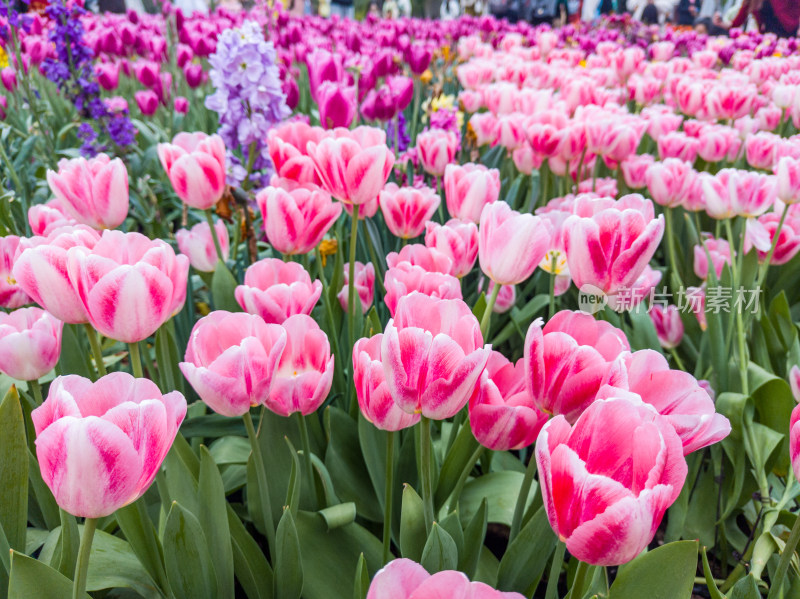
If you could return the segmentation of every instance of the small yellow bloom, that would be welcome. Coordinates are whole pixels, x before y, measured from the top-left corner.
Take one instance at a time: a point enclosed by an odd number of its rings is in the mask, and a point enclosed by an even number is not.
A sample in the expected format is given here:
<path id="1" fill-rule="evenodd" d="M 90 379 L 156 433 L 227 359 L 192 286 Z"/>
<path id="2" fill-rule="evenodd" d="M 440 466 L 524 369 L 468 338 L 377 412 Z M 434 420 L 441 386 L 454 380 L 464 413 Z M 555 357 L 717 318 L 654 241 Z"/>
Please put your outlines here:
<path id="1" fill-rule="evenodd" d="M 567 269 L 567 263 L 566 254 L 557 250 L 550 250 L 545 255 L 539 265 L 540 268 L 546 272 L 556 275 L 560 275 L 565 273 Z"/>
<path id="2" fill-rule="evenodd" d="M 582 68 L 586 68 L 587 64 L 587 61 L 584 59 L 582 59 L 579 63 L 579 64 Z"/>
<path id="3" fill-rule="evenodd" d="M 5 68 L 9 66 L 9 60 L 8 55 L 3 47 L 0 46 L 0 68 Z"/>
<path id="4" fill-rule="evenodd" d="M 433 76 L 433 75 L 430 69 L 426 69 L 420 76 L 420 79 L 423 83 L 428 84 L 432 80 Z"/>
<path id="5" fill-rule="evenodd" d="M 209 314 L 210 313 L 210 309 L 208 304 L 204 302 L 197 302 L 195 305 L 197 311 L 201 316 L 205 316 Z"/>
<path id="6" fill-rule="evenodd" d="M 334 239 L 324 239 L 320 244 L 318 248 L 322 259 L 322 266 L 326 267 L 327 257 L 336 254 L 338 247 L 338 241 Z"/>

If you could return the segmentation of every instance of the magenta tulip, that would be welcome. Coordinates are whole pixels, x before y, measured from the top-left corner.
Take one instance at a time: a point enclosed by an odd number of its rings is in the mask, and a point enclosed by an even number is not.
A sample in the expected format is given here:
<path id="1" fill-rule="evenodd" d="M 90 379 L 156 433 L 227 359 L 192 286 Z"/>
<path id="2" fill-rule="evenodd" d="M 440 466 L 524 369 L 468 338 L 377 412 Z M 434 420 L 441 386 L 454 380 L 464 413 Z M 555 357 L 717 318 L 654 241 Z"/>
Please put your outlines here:
<path id="1" fill-rule="evenodd" d="M 257 315 L 215 311 L 197 321 L 190 336 L 184 360 L 179 366 L 184 375 L 203 401 L 214 411 L 225 416 L 240 416 L 248 412 L 251 406 L 262 405 L 266 402 L 278 364 L 287 342 L 286 330 L 276 324 L 267 324 Z"/>
<path id="2" fill-rule="evenodd" d="M 374 266 L 370 263 L 364 264 L 360 262 L 355 262 L 355 288 L 357 296 L 360 302 L 362 314 L 366 314 L 369 310 L 373 302 L 374 294 L 375 272 Z M 349 263 L 344 264 L 344 286 L 337 295 L 341 306 L 344 312 L 348 312 L 349 286 Z"/>
<path id="3" fill-rule="evenodd" d="M 273 179 L 273 185 L 264 189 L 255 196 L 262 215 L 265 233 L 268 241 L 277 250 L 286 255 L 307 254 L 315 249 L 342 212 L 342 203 L 332 201 L 330 194 L 313 184 L 295 184 L 291 179 Z"/>
<path id="4" fill-rule="evenodd" d="M 485 206 L 481 215 L 479 231 L 479 261 L 482 271 L 494 282 L 503 285 L 514 285 L 523 282 L 531 275 L 550 247 L 552 228 L 549 221 L 530 214 L 521 214 L 513 210 L 504 202 L 497 202 Z"/>
<path id="5" fill-rule="evenodd" d="M 340 127 L 349 128 L 356 114 L 356 87 L 350 87 L 325 80 L 318 88 L 317 95 L 320 122 L 325 129 L 333 129 Z"/>
<path id="6" fill-rule="evenodd" d="M 402 239 L 410 239 L 421 235 L 425 227 L 425 223 L 433 216 L 440 204 L 440 199 L 433 189 L 426 187 L 399 187 L 394 183 L 388 183 L 379 195 L 379 203 L 387 226 L 392 234 Z"/>
<path id="7" fill-rule="evenodd" d="M 558 312 L 542 329 L 541 320 L 534 321 L 529 327 L 524 344 L 524 353 L 526 380 L 529 392 L 538 408 L 548 414 L 562 415 L 572 424 L 595 399 L 600 388 L 604 385 L 618 386 L 626 380 L 624 366 L 619 357 L 631 349 L 623 332 L 605 321 L 597 321 L 587 313 L 565 311 Z"/>
<path id="8" fill-rule="evenodd" d="M 398 406 L 408 413 L 419 413 L 428 418 L 440 420 L 451 417 L 463 408 L 476 388 L 491 351 L 489 346 L 484 347 L 478 321 L 466 304 L 458 299 L 437 299 L 418 293 L 412 293 L 399 299 L 394 316 L 387 324 L 381 346 L 381 357 L 389 390 Z"/>
<path id="9" fill-rule="evenodd" d="M 224 193 L 226 184 L 226 150 L 222 138 L 217 135 L 208 136 L 201 132 L 190 133 L 182 132 L 173 138 L 172 143 L 163 143 L 158 145 L 158 156 L 177 196 L 189 206 L 203 210 L 209 209 L 219 201 Z"/>
<path id="10" fill-rule="evenodd" d="M 58 377 L 51 383 L 47 400 L 31 414 L 36 433 L 36 450 L 42 477 L 61 508 L 77 517 L 96 518 L 110 515 L 116 510 L 137 500 L 149 488 L 170 448 L 186 413 L 186 402 L 182 394 L 176 391 L 162 395 L 157 386 L 148 379 L 137 379 L 127 373 L 117 372 L 103 377 L 94 383 L 80 376 L 72 375 Z"/>
<path id="11" fill-rule="evenodd" d="M 647 404 L 621 398 L 596 401 L 586 408 L 572 427 L 564 416 L 556 416 L 545 425 L 538 438 L 535 451 L 545 508 L 552 528 L 575 558 L 592 565 L 619 565 L 631 561 L 651 542 L 666 510 L 678 498 L 688 471 L 679 438 L 668 421 Z"/>
<path id="12" fill-rule="evenodd" d="M 409 414 L 402 410 L 393 400 L 386 381 L 381 360 L 381 346 L 383 337 L 382 333 L 369 338 L 358 339 L 353 348 L 353 374 L 355 387 L 360 409 L 365 418 L 376 427 L 382 430 L 395 431 L 414 426 L 420 419 L 420 414 Z"/>
<path id="13" fill-rule="evenodd" d="M 180 252 L 188 257 L 191 266 L 200 272 L 214 272 L 219 259 L 208 222 L 201 222 L 189 229 L 179 229 L 175 235 Z M 229 257 L 229 237 L 227 228 L 223 220 L 218 220 L 214 225 L 224 260 Z"/>
<path id="14" fill-rule="evenodd" d="M 52 370 L 60 357 L 63 323 L 44 310 L 32 307 L 18 309 L 9 313 L 0 312 L 0 371 L 14 379 L 28 381 L 37 380 Z"/>
<path id="15" fill-rule="evenodd" d="M 317 410 L 326 399 L 332 384 L 334 369 L 334 358 L 331 354 L 327 335 L 311 317 L 303 314 L 297 314 L 288 318 L 282 325 L 287 334 L 286 346 L 280 359 L 269 395 L 265 403 L 266 407 L 281 416 L 288 416 L 296 412 L 307 415 Z"/>
<path id="16" fill-rule="evenodd" d="M 122 224 L 127 216 L 129 206 L 127 169 L 119 158 L 111 159 L 106 154 L 99 154 L 95 157 L 90 159 L 81 158 L 63 159 L 58 163 L 58 171 L 47 170 L 47 181 L 51 190 L 58 200 L 62 210 L 77 221 L 97 229 L 115 228 Z"/>
<path id="17" fill-rule="evenodd" d="M 322 294 L 322 283 L 316 279 L 312 284 L 310 276 L 303 266 L 294 262 L 284 262 L 280 259 L 266 258 L 251 265 L 245 272 L 244 284 L 236 287 L 234 296 L 242 309 L 251 314 L 258 314 L 268 323 L 281 324 L 291 316 L 299 314 L 310 314 Z"/>
<path id="18" fill-rule="evenodd" d="M 454 218 L 441 225 L 429 220 L 425 225 L 425 245 L 430 248 L 435 249 L 449 257 L 453 263 L 449 274 L 459 278 L 463 277 L 471 271 L 476 261 L 478 253 L 478 228 L 475 223 L 459 220 Z"/>
<path id="19" fill-rule="evenodd" d="M 547 421 L 547 415 L 537 409 L 526 388 L 523 359 L 514 364 L 497 351 L 492 351 L 482 376 L 478 390 L 469 402 L 469 418 L 472 431 L 479 443 L 492 450 L 503 451 L 526 447 L 534 443 L 542 427 Z"/>
<path id="20" fill-rule="evenodd" d="M 186 297 L 189 262 L 187 256 L 177 255 L 168 244 L 160 240 L 151 240 L 141 234 L 107 230 L 92 249 L 75 245 L 67 251 L 67 270 L 70 280 L 93 327 L 103 335 L 127 343 L 134 343 L 146 339 L 182 308 Z"/>
<path id="21" fill-rule="evenodd" d="M 155 114 L 158 109 L 159 103 L 159 97 L 153 90 L 147 89 L 149 90 L 139 90 L 134 93 L 134 98 L 140 111 L 141 111 L 144 116 L 151 116 Z"/>

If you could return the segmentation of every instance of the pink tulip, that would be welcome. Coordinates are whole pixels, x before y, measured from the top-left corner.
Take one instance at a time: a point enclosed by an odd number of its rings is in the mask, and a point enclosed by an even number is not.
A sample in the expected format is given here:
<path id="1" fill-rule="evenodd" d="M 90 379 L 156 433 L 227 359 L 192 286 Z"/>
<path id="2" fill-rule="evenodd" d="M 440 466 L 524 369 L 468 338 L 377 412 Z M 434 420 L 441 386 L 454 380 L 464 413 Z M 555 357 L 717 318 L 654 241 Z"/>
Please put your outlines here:
<path id="1" fill-rule="evenodd" d="M 386 292 L 384 300 L 391 315 L 395 314 L 399 301 L 404 297 L 413 292 L 417 292 L 433 298 L 462 300 L 461 282 L 453 276 L 441 272 L 429 271 L 422 267 L 408 262 L 399 262 L 394 266 L 390 266 L 386 272 L 384 283 Z"/>
<path id="2" fill-rule="evenodd" d="M 745 154 L 748 164 L 755 169 L 767 170 L 772 171 L 776 161 L 776 147 L 781 138 L 774 134 L 767 132 L 759 132 L 748 137 L 745 141 Z"/>
<path id="3" fill-rule="evenodd" d="M 667 207 L 673 207 L 681 205 L 690 192 L 695 181 L 696 173 L 688 162 L 684 162 L 676 158 L 668 158 L 660 162 L 656 162 L 648 168 L 645 177 L 646 183 L 652 199 L 659 205 Z"/>
<path id="4" fill-rule="evenodd" d="M 423 232 L 426 222 L 433 216 L 440 204 L 440 199 L 433 189 L 426 187 L 399 187 L 394 183 L 388 183 L 379 195 L 379 202 L 384 219 L 388 228 L 392 234 L 403 239 L 410 239 L 418 236 Z"/>
<path id="5" fill-rule="evenodd" d="M 710 256 L 717 279 L 721 277 L 725 264 L 731 265 L 732 253 L 728 242 L 723 239 L 718 239 L 708 236 L 704 239 L 703 244 L 694 246 L 694 272 L 699 278 L 704 280 L 708 278 L 709 270 L 708 258 Z"/>
<path id="6" fill-rule="evenodd" d="M 322 187 L 337 199 L 347 204 L 361 205 L 376 198 L 386 183 L 394 163 L 394 155 L 386 145 L 385 131 L 369 127 L 362 126 L 350 131 L 343 129 L 336 129 L 317 143 L 309 141 L 307 145 L 308 152 L 314 163 L 316 171 L 322 183 Z"/>
<path id="7" fill-rule="evenodd" d="M 307 415 L 317 410 L 326 399 L 332 384 L 334 369 L 334 358 L 331 354 L 327 336 L 312 318 L 304 314 L 295 314 L 284 321 L 282 325 L 286 332 L 286 345 L 277 368 L 269 395 L 265 403 L 266 407 L 281 416 L 288 416 L 296 412 Z"/>
<path id="8" fill-rule="evenodd" d="M 777 195 L 777 183 L 775 177 L 736 169 L 722 169 L 715 176 L 704 172 L 700 176 L 700 181 L 705 198 L 705 210 L 712 218 L 719 219 L 731 218 L 735 216 L 756 217 L 767 211 L 772 205 Z"/>
<path id="9" fill-rule="evenodd" d="M 401 430 L 415 425 L 420 419 L 420 414 L 409 414 L 400 409 L 393 400 L 386 382 L 381 359 L 381 345 L 384 334 L 380 333 L 370 338 L 359 339 L 355 344 L 353 350 L 353 374 L 355 387 L 360 409 L 365 418 L 376 427 L 382 430 L 393 431 Z"/>
<path id="10" fill-rule="evenodd" d="M 313 99 L 318 99 L 318 91 L 323 82 L 328 81 L 336 83 L 340 83 L 344 80 L 345 76 L 344 68 L 341 55 L 334 54 L 322 48 L 319 48 L 306 55 L 310 93 Z"/>
<path id="11" fill-rule="evenodd" d="M 21 308 L 9 313 L 0 312 L 0 371 L 14 379 L 28 381 L 37 380 L 52 370 L 58 361 L 60 354 L 63 323 L 44 310 L 33 307 Z"/>
<path id="12" fill-rule="evenodd" d="M 225 416 L 240 416 L 248 412 L 251 406 L 262 405 L 266 402 L 278 364 L 287 342 L 287 332 L 278 324 L 266 324 L 258 315 L 214 311 L 196 322 L 189 339 L 184 361 L 179 366 L 184 375 L 203 401 L 214 411 Z"/>
<path id="13" fill-rule="evenodd" d="M 779 159 L 775 167 L 775 171 L 777 182 L 777 197 L 786 204 L 792 204 L 800 202 L 800 159 L 796 159 L 788 156 L 785 156 Z"/>
<path id="14" fill-rule="evenodd" d="M 355 262 L 355 290 L 358 298 L 361 304 L 362 313 L 366 314 L 373 303 L 374 293 L 375 273 L 374 266 L 370 263 L 364 264 L 360 262 Z M 349 286 L 349 263 L 344 263 L 344 286 L 337 295 L 341 306 L 344 312 L 348 312 Z"/>
<path id="15" fill-rule="evenodd" d="M 312 183 L 319 184 L 320 181 L 316 173 L 314 163 L 307 148 L 309 142 L 318 143 L 325 135 L 325 131 L 318 127 L 312 127 L 303 121 L 289 121 L 279 126 L 270 130 L 267 141 L 269 154 L 277 173 L 279 177 L 290 179 L 299 183 Z"/>
<path id="16" fill-rule="evenodd" d="M 652 304 L 649 315 L 653 323 L 660 345 L 665 349 L 672 349 L 678 346 L 683 338 L 684 328 L 681 318 L 679 309 L 674 305 L 670 305 L 664 306 L 660 304 Z"/>
<path id="17" fill-rule="evenodd" d="M 0 237 L 0 307 L 10 309 L 15 309 L 30 303 L 31 299 L 16 279 L 12 272 L 19 255 L 20 237 L 13 235 L 9 235 L 4 237 Z"/>
<path id="18" fill-rule="evenodd" d="M 563 416 L 556 416 L 544 426 L 537 441 L 535 452 L 545 508 L 552 528 L 575 558 L 594 565 L 620 565 L 632 560 L 651 542 L 666 510 L 678 498 L 688 471 L 679 438 L 670 424 L 650 406 L 633 400 L 619 398 L 593 402 L 572 426 Z"/>
<path id="19" fill-rule="evenodd" d="M 719 162 L 726 159 L 730 160 L 734 159 L 740 148 L 741 142 L 736 131 L 730 127 L 711 125 L 706 125 L 702 130 L 698 138 L 700 144 L 698 148 L 698 156 L 707 162 L 714 163 Z"/>
<path id="20" fill-rule="evenodd" d="M 439 420 L 451 417 L 463 408 L 476 388 L 491 351 L 488 347 L 484 347 L 478 321 L 464 301 L 456 299 L 436 299 L 420 293 L 412 293 L 399 299 L 393 318 L 386 325 L 381 347 L 381 357 L 388 387 L 395 402 L 407 413 L 420 413 L 426 417 Z"/>
<path id="21" fill-rule="evenodd" d="M 658 152 L 661 160 L 665 160 L 669 158 L 673 158 L 693 164 L 696 159 L 700 143 L 698 139 L 689 136 L 682 132 L 677 131 L 661 135 L 658 140 Z"/>
<path id="22" fill-rule="evenodd" d="M 247 313 L 260 315 L 267 323 L 281 324 L 290 317 L 297 314 L 310 314 L 322 294 L 322 283 L 316 279 L 312 284 L 311 278 L 301 264 L 293 262 L 284 262 L 280 259 L 266 258 L 251 265 L 245 272 L 244 284 L 236 287 L 235 296 L 238 303 Z"/>
<path id="23" fill-rule="evenodd" d="M 138 81 L 145 87 L 152 87 L 156 85 L 159 79 L 159 64 L 153 61 L 139 59 L 134 65 L 134 73 Z"/>
<path id="24" fill-rule="evenodd" d="M 793 409 L 791 414 L 789 426 L 790 426 L 790 437 L 789 441 L 790 455 L 793 470 L 796 478 L 800 475 L 800 404 Z"/>
<path id="25" fill-rule="evenodd" d="M 342 212 L 341 204 L 332 201 L 329 193 L 312 184 L 299 185 L 288 179 L 273 179 L 273 186 L 267 187 L 255 196 L 262 214 L 265 233 L 270 244 L 281 253 L 289 255 L 306 254 L 314 250 Z"/>
<path id="26" fill-rule="evenodd" d="M 526 388 L 523 359 L 514 364 L 497 351 L 492 351 L 481 379 L 479 389 L 469 402 L 469 415 L 471 428 L 476 439 L 487 448 L 498 451 L 504 451 L 526 447 L 534 443 L 542 427 L 547 420 L 547 416 L 537 409 Z"/>
<path id="27" fill-rule="evenodd" d="M 516 302 L 516 285 L 503 285 L 498 293 L 496 300 L 492 308 L 492 312 L 498 314 L 502 314 L 507 312 L 513 308 Z M 485 293 L 487 297 L 491 296 L 496 284 L 489 279 L 485 279 L 481 277 L 478 282 L 478 292 L 483 291 L 485 281 L 489 280 Z"/>
<path id="28" fill-rule="evenodd" d="M 16 71 L 11 67 L 5 67 L 0 70 L 0 80 L 7 91 L 14 93 L 17 87 L 17 80 Z"/>
<path id="29" fill-rule="evenodd" d="M 146 339 L 183 307 L 186 295 L 189 261 L 185 255 L 176 256 L 171 246 L 160 240 L 151 240 L 140 234 L 106 230 L 92 249 L 75 245 L 68 250 L 66 263 L 69 279 L 93 327 L 103 335 L 127 343 L 133 343 Z"/>
<path id="30" fill-rule="evenodd" d="M 471 272 L 477 258 L 478 250 L 478 227 L 472 222 L 468 222 L 453 218 L 442 225 L 429 220 L 425 225 L 425 245 L 430 248 L 435 249 L 449 257 L 452 262 L 452 266 L 448 274 L 460 278 Z"/>
<path id="31" fill-rule="evenodd" d="M 596 321 L 591 315 L 580 312 L 560 311 L 542 329 L 541 320 L 534 321 L 529 327 L 524 344 L 525 374 L 529 392 L 539 409 L 549 414 L 563 415 L 570 422 L 575 422 L 580 414 L 595 400 L 598 391 L 604 384 L 617 385 L 625 380 L 624 366 L 618 359 L 622 353 L 631 349 L 623 332 L 604 321 Z"/>
<path id="32" fill-rule="evenodd" d="M 214 272 L 219 259 L 214 243 L 210 228 L 207 222 L 201 222 L 189 229 L 179 229 L 175 235 L 180 252 L 188 257 L 191 266 L 200 272 Z M 227 260 L 229 255 L 229 237 L 227 228 L 223 220 L 218 220 L 214 226 L 224 259 Z"/>
<path id="33" fill-rule="evenodd" d="M 404 558 L 391 561 L 376 574 L 369 588 L 366 599 L 437 599 L 441 598 L 456 599 L 524 599 L 520 593 L 496 591 L 484 583 L 470 582 L 466 575 L 461 572 L 450 570 L 441 571 L 431 575 L 420 565 L 409 559 Z"/>
<path id="34" fill-rule="evenodd" d="M 59 201 L 59 207 L 67 214 L 79 222 L 97 229 L 115 228 L 122 224 L 127 216 L 129 203 L 128 194 L 128 176 L 126 168 L 119 158 L 111 159 L 106 154 L 100 154 L 91 159 L 79 158 L 60 160 L 58 166 L 58 171 L 47 170 L 47 179 L 50 189 Z"/>
<path id="35" fill-rule="evenodd" d="M 176 113 L 184 115 L 188 113 L 189 109 L 189 101 L 186 97 L 182 96 L 176 96 L 174 100 L 173 106 Z"/>
<path id="36" fill-rule="evenodd" d="M 356 87 L 348 87 L 336 82 L 325 81 L 319 86 L 317 93 L 320 122 L 325 129 L 334 129 L 338 127 L 349 128 L 356 114 Z"/>
<path id="37" fill-rule="evenodd" d="M 107 63 L 97 63 L 94 68 L 96 75 L 98 84 L 105 90 L 109 91 L 117 88 L 119 83 L 120 65 L 116 62 L 111 62 Z"/>
<path id="38" fill-rule="evenodd" d="M 158 145 L 158 156 L 177 196 L 189 206 L 203 210 L 211 208 L 223 197 L 226 184 L 226 150 L 222 138 L 217 135 L 208 136 L 201 132 L 190 133 L 182 132 L 175 136 L 170 144 L 164 143 Z"/>
<path id="39" fill-rule="evenodd" d="M 447 255 L 433 248 L 420 244 L 410 244 L 403 247 L 399 253 L 391 252 L 386 257 L 387 266 L 391 268 L 399 266 L 401 262 L 406 262 L 412 265 L 421 267 L 428 272 L 437 272 L 446 274 L 452 271 L 452 261 Z"/>
<path id="40" fill-rule="evenodd" d="M 456 132 L 439 129 L 430 129 L 419 134 L 416 140 L 418 156 L 421 164 L 425 172 L 436 177 L 444 176 L 447 165 L 453 162 L 460 146 Z"/>
<path id="41" fill-rule="evenodd" d="M 141 111 L 144 116 L 151 116 L 155 114 L 158 109 L 159 103 L 159 97 L 154 91 L 147 89 L 149 90 L 139 90 L 134 93 L 134 98 L 140 111 Z"/>
<path id="42" fill-rule="evenodd" d="M 591 285 L 610 295 L 622 289 L 630 288 L 642 273 L 658 247 L 664 232 L 664 220 L 663 215 L 653 219 L 652 206 L 645 205 L 640 209 L 622 206 L 601 209 L 590 216 L 571 215 L 563 225 L 564 243 L 570 274 L 579 289 L 586 285 Z"/>
<path id="43" fill-rule="evenodd" d="M 511 152 L 526 144 L 526 133 L 520 119 L 519 113 L 502 115 L 498 117 L 495 133 L 495 137 L 492 146 L 500 146 Z"/>
<path id="44" fill-rule="evenodd" d="M 504 202 L 498 202 L 484 207 L 481 215 L 479 231 L 479 262 L 484 273 L 494 282 L 503 285 L 514 285 L 525 281 L 533 272 L 549 248 L 552 232 L 549 221 L 530 214 L 521 214 L 513 210 Z"/>
<path id="45" fill-rule="evenodd" d="M 480 147 L 494 142 L 497 136 L 498 126 L 497 117 L 490 112 L 475 113 L 469 120 L 469 124 L 476 137 L 476 146 Z"/>
<path id="46" fill-rule="evenodd" d="M 471 222 L 477 224 L 480 220 L 482 211 L 484 207 L 497 201 L 500 191 L 500 177 L 498 169 L 487 169 L 484 165 L 472 164 L 460 165 L 447 165 L 444 172 L 444 187 L 446 203 L 448 211 L 453 218 Z"/>
<path id="47" fill-rule="evenodd" d="M 770 264 L 775 265 L 787 264 L 800 250 L 800 219 L 790 212 L 780 229 L 774 251 L 770 260 Z M 767 236 L 765 245 L 757 247 L 759 262 L 765 261 L 774 240 L 780 220 L 780 214 L 776 212 L 768 212 L 757 219 Z M 746 229 L 744 250 L 746 255 L 757 244 L 750 238 L 750 231 Z"/>
<path id="48" fill-rule="evenodd" d="M 681 439 L 684 456 L 726 438 L 732 429 L 726 417 L 715 412 L 714 403 L 709 395 L 691 374 L 683 371 L 670 369 L 665 358 L 657 351 L 646 349 L 627 355 L 625 359 L 626 364 L 627 384 L 621 386 L 638 395 L 644 402 L 653 406 L 672 426 Z M 618 391 L 607 390 L 599 395 L 610 393 L 613 397 Z"/>
<path id="49" fill-rule="evenodd" d="M 36 433 L 36 450 L 42 477 L 61 508 L 77 517 L 96 518 L 107 516 L 141 497 L 150 486 L 170 448 L 186 413 L 186 402 L 182 394 L 176 391 L 163 395 L 151 380 L 134 377 L 124 372 L 114 372 L 94 382 L 76 375 L 60 376 L 51 383 L 47 399 L 31 415 Z"/>
<path id="50" fill-rule="evenodd" d="M 46 236 L 54 230 L 61 227 L 78 224 L 78 222 L 66 213 L 62 208 L 58 200 L 52 200 L 44 204 L 38 204 L 31 206 L 28 210 L 28 219 L 33 235 L 38 236 Z"/>
<path id="51" fill-rule="evenodd" d="M 650 167 L 654 162 L 653 156 L 649 154 L 635 155 L 630 156 L 620 164 L 620 165 L 626 185 L 631 189 L 636 190 L 641 189 L 647 186 L 647 173 Z"/>

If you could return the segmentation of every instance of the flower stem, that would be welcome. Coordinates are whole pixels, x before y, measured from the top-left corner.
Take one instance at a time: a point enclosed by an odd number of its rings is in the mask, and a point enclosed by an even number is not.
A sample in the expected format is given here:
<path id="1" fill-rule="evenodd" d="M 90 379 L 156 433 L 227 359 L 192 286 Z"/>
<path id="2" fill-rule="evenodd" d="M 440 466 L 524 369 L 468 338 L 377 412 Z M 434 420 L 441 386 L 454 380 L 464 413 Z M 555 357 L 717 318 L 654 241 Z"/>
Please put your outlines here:
<path id="1" fill-rule="evenodd" d="M 301 437 L 301 441 L 304 457 L 304 463 L 307 474 L 307 480 L 309 487 L 309 492 L 313 499 L 316 495 L 316 489 L 314 481 L 314 475 L 312 465 L 308 428 L 305 414 L 298 412 L 299 420 L 299 426 Z"/>
<path id="2" fill-rule="evenodd" d="M 274 560 L 276 554 L 275 527 L 272 512 L 268 483 L 266 475 L 263 457 L 255 430 L 250 412 L 248 411 L 243 416 L 244 421 L 251 447 L 251 452 L 253 457 L 260 497 L 264 523 L 271 558 Z"/>
<path id="3" fill-rule="evenodd" d="M 779 241 L 780 233 L 788 213 L 790 205 L 786 204 L 782 213 L 776 229 L 774 233 L 770 249 L 765 259 L 760 267 L 756 288 L 756 292 L 758 293 L 763 285 L 773 256 Z"/>
<path id="4" fill-rule="evenodd" d="M 37 406 L 43 404 L 43 399 L 41 386 L 38 380 L 30 380 L 29 383 L 31 387 L 35 401 Z"/>
<path id="5" fill-rule="evenodd" d="M 98 521 L 96 518 L 86 518 L 84 522 L 83 534 L 81 538 L 79 552 L 76 565 L 73 587 L 73 599 L 83 599 L 85 593 L 89 562 L 92 543 Z"/>
<path id="6" fill-rule="evenodd" d="M 349 253 L 348 303 L 348 319 L 350 344 L 354 346 L 355 340 L 355 272 L 356 249 L 358 226 L 359 205 L 354 205 L 353 208 Z"/>
<path id="7" fill-rule="evenodd" d="M 773 584 L 772 584 L 768 595 L 768 599 L 777 599 L 780 595 L 781 588 L 796 548 L 800 539 L 800 516 L 795 521 L 788 539 L 781 554 L 780 560 L 775 575 Z"/>
<path id="8" fill-rule="evenodd" d="M 140 350 L 138 342 L 128 343 L 131 366 L 134 377 L 139 378 L 144 378 L 141 360 Z"/>
<path id="9" fill-rule="evenodd" d="M 533 480 L 533 478 L 537 468 L 535 456 L 531 454 L 520 489 L 516 504 L 509 535 L 509 543 L 512 542 L 521 529 L 522 519 L 524 515 L 527 500 Z"/>
<path id="10" fill-rule="evenodd" d="M 369 229 L 365 219 L 365 236 L 370 257 L 374 267 L 377 281 L 378 281 L 381 291 L 385 293 L 384 279 L 382 273 L 382 269 L 378 262 L 376 251 L 374 247 Z"/>
<path id="11" fill-rule="evenodd" d="M 586 576 L 590 567 L 590 565 L 583 561 L 579 561 L 577 567 L 574 579 L 567 598 L 570 599 L 581 599 L 585 590 Z"/>
<path id="12" fill-rule="evenodd" d="M 387 563 L 391 556 L 391 540 L 393 501 L 394 469 L 394 451 L 396 431 L 387 431 L 386 450 L 386 472 L 384 512 L 383 543 L 383 564 Z"/>
<path id="13" fill-rule="evenodd" d="M 670 265 L 671 281 L 674 286 L 679 287 L 680 279 L 677 268 L 678 264 L 674 238 L 673 208 L 668 207 L 664 210 L 665 218 L 665 224 Z"/>
<path id="14" fill-rule="evenodd" d="M 461 473 L 452 493 L 450 497 L 450 501 L 448 507 L 448 513 L 450 513 L 456 509 L 457 503 L 467 479 L 475 464 L 480 457 L 484 450 L 484 445 L 479 445 L 472 454 L 466 463 L 464 468 Z"/>
<path id="15" fill-rule="evenodd" d="M 552 318 L 555 314 L 555 287 L 557 263 L 558 258 L 556 253 L 554 251 L 551 260 L 551 269 L 549 285 L 549 318 Z"/>
<path id="16" fill-rule="evenodd" d="M 431 462 L 432 458 L 431 451 L 432 447 L 431 432 L 431 422 L 429 418 L 422 416 L 420 422 L 420 459 L 422 491 L 424 512 L 424 516 L 427 532 L 431 531 L 434 520 L 433 493 L 433 487 Z"/>
<path id="17" fill-rule="evenodd" d="M 206 217 L 207 221 L 209 225 L 210 231 L 219 261 L 224 263 L 224 259 L 218 235 L 214 225 L 212 213 L 210 209 L 204 210 Z"/>
<path id="18" fill-rule="evenodd" d="M 545 599 L 558 599 L 558 584 L 566 550 L 566 546 L 564 542 L 559 540 L 554 551 L 553 559 L 549 573 L 546 589 Z"/>
<path id="19" fill-rule="evenodd" d="M 491 315 L 502 285 L 495 283 L 481 319 L 480 327 L 484 340 L 486 340 L 490 331 Z"/>
<path id="20" fill-rule="evenodd" d="M 95 330 L 90 324 L 85 323 L 84 326 L 93 355 L 96 368 L 100 377 L 105 376 L 107 372 L 104 364 L 102 350 L 100 343 Z"/>

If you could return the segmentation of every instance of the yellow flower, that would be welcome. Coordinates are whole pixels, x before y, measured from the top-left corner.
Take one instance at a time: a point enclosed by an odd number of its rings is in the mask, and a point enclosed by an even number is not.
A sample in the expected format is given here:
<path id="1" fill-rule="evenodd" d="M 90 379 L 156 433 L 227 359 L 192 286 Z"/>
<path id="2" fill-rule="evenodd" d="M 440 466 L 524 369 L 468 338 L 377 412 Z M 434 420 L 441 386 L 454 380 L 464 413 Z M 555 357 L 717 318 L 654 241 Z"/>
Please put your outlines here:
<path id="1" fill-rule="evenodd" d="M 433 113 L 443 108 L 448 109 L 452 109 L 456 108 L 456 99 L 454 95 L 450 94 L 446 95 L 445 94 L 441 94 L 431 99 L 431 103 L 430 103 Z"/>
<path id="2" fill-rule="evenodd" d="M 4 68 L 8 67 L 10 63 L 9 62 L 8 56 L 5 50 L 1 45 L 0 48 L 0 68 Z"/>
<path id="3" fill-rule="evenodd" d="M 337 254 L 338 245 L 338 241 L 334 239 L 324 239 L 318 247 L 322 260 L 322 266 L 326 267 L 327 257 L 333 255 Z"/>
<path id="4" fill-rule="evenodd" d="M 433 75 L 430 69 L 426 69 L 420 76 L 420 79 L 423 83 L 428 84 L 432 80 L 433 76 Z"/>
<path id="5" fill-rule="evenodd" d="M 551 250 L 546 253 L 539 266 L 542 270 L 551 274 L 560 275 L 565 273 L 567 269 L 567 265 L 566 254 L 557 250 Z"/>
<path id="6" fill-rule="evenodd" d="M 580 66 L 584 68 L 586 68 L 587 64 L 587 61 L 584 59 L 582 59 L 579 63 Z"/>
<path id="7" fill-rule="evenodd" d="M 442 46 L 441 51 L 442 55 L 445 62 L 449 61 L 450 57 L 450 46 Z"/>

